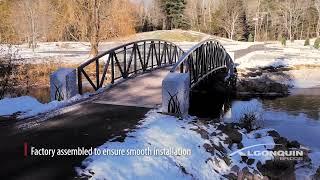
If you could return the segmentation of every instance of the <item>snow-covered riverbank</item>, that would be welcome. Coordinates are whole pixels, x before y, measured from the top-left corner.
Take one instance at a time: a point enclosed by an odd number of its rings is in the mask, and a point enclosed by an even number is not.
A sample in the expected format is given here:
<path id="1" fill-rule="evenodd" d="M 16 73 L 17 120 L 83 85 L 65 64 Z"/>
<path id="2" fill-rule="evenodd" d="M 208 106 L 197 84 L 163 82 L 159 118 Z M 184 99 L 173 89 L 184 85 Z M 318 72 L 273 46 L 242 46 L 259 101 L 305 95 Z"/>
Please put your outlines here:
<path id="1" fill-rule="evenodd" d="M 93 179 L 102 179 L 106 178 L 115 179 L 149 179 L 156 176 L 159 179 L 230 179 L 240 177 L 261 179 L 265 176 L 282 178 L 290 176 L 294 176 L 294 161 L 273 161 L 275 157 L 271 156 L 264 156 L 244 155 L 247 147 L 251 151 L 267 151 L 276 148 L 277 144 L 282 144 L 285 149 L 293 148 L 294 143 L 281 138 L 277 132 L 271 129 L 260 129 L 249 132 L 245 129 L 236 124 L 214 123 L 200 120 L 196 118 L 179 119 L 174 117 L 160 114 L 155 111 L 151 111 L 138 127 L 127 135 L 123 143 L 116 140 L 110 140 L 98 148 L 100 152 L 106 152 L 104 154 L 89 156 L 76 170 L 79 177 L 90 177 Z M 281 170 L 287 173 L 277 174 L 277 170 L 269 164 L 282 165 Z M 169 149 L 178 150 L 184 150 L 190 154 L 182 154 L 176 155 Z M 163 150 L 168 152 L 161 154 L 155 154 L 155 150 Z M 114 154 L 121 151 L 123 151 L 123 154 Z"/>
<path id="2" fill-rule="evenodd" d="M 285 48 L 278 43 L 270 43 L 265 45 L 266 49 L 265 51 L 255 51 L 248 54 L 240 58 L 235 60 L 237 67 L 239 71 L 239 75 L 240 79 L 244 78 L 261 79 L 265 81 L 266 79 L 295 88 L 305 88 L 320 87 L 320 74 L 318 73 L 320 69 L 320 50 L 316 49 L 311 46 L 304 46 L 303 41 L 298 41 L 298 40 L 293 43 L 290 42 Z"/>

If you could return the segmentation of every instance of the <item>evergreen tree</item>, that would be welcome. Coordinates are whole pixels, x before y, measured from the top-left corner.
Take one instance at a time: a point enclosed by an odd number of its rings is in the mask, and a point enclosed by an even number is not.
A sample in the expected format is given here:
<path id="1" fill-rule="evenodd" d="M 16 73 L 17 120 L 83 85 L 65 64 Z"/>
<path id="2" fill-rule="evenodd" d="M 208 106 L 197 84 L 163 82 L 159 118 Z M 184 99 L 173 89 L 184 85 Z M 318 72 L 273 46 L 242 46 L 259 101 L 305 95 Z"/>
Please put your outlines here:
<path id="1" fill-rule="evenodd" d="M 248 37 L 248 42 L 254 42 L 254 38 L 252 34 L 250 33 Z"/>
<path id="2" fill-rule="evenodd" d="M 165 15 L 165 21 L 166 29 L 178 28 L 182 28 L 186 29 L 189 28 L 190 24 L 187 19 L 184 15 L 184 11 L 186 7 L 186 1 L 184 0 L 162 0 L 161 2 L 161 6 L 162 10 Z"/>
<path id="3" fill-rule="evenodd" d="M 320 47 L 320 38 L 317 38 L 314 43 L 314 48 L 319 49 Z"/>
<path id="4" fill-rule="evenodd" d="M 304 46 L 309 46 L 310 44 L 310 39 L 308 37 L 305 41 Z"/>

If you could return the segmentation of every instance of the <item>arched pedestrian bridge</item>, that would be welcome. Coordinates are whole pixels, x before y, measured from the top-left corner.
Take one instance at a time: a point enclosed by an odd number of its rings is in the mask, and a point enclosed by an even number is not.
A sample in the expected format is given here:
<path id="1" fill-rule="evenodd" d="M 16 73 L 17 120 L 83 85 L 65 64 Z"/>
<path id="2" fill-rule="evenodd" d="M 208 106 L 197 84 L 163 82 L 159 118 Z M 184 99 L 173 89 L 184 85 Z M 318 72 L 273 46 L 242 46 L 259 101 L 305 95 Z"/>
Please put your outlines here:
<path id="1" fill-rule="evenodd" d="M 50 158 L 22 157 L 23 152 L 21 146 L 24 142 L 39 147 L 47 148 L 72 149 L 79 147 L 89 148 L 99 146 L 108 141 L 123 141 L 128 131 L 135 128 L 145 116 L 150 109 L 145 107 L 153 107 L 165 103 L 163 110 L 170 113 L 183 114 L 189 102 L 189 95 L 192 103 L 192 97 L 199 98 L 191 93 L 212 86 L 216 76 L 222 76 L 216 80 L 221 80 L 226 87 L 231 84 L 234 75 L 232 59 L 221 45 L 216 41 L 209 39 L 193 46 L 182 48 L 173 43 L 160 40 L 146 40 L 129 43 L 115 48 L 103 53 L 79 66 L 78 71 L 73 70 L 61 79 L 60 73 L 55 77 L 65 83 L 66 90 L 70 84 L 77 86 L 80 93 L 88 91 L 98 91 L 103 87 L 108 87 L 91 98 L 51 113 L 47 116 L 40 116 L 22 121 L 11 121 L 4 126 L 0 126 L 0 141 L 7 146 L 0 146 L 0 152 L 7 155 L 3 158 L 6 165 L 0 171 L 0 175 L 13 177 L 17 179 L 25 179 L 26 176 L 31 178 L 46 179 L 50 177 L 69 179 L 74 177 L 74 166 L 80 166 L 85 156 L 78 156 L 67 158 Z M 67 94 L 53 83 L 57 89 L 53 95 L 59 94 L 58 98 Z M 76 74 L 78 74 L 78 83 L 76 83 Z M 211 103 L 210 109 L 216 102 L 215 98 L 215 103 Z M 39 172 L 39 166 L 44 167 Z M 162 103 L 162 93 L 164 97 Z"/>
<path id="2" fill-rule="evenodd" d="M 163 105 L 171 107 L 165 108 L 170 113 L 181 113 L 182 109 L 177 107 L 172 98 L 175 98 L 188 100 L 189 93 L 184 91 L 189 91 L 190 91 L 203 82 L 207 81 L 215 73 L 221 71 L 225 72 L 224 79 L 227 85 L 231 85 L 234 78 L 234 64 L 232 59 L 220 43 L 212 39 L 205 40 L 191 47 L 186 47 L 183 49 L 174 43 L 162 40 L 150 39 L 152 40 L 144 40 L 128 43 L 112 49 L 97 56 L 78 66 L 78 87 L 80 95 L 87 90 L 96 91 L 101 88 L 107 86 L 107 90 L 95 97 L 94 103 L 144 107 L 155 107 L 162 103 L 162 96 L 169 96 L 168 103 L 163 103 Z M 188 81 L 184 90 L 179 85 L 181 77 L 187 78 Z M 170 92 L 169 92 L 165 82 L 173 82 Z M 184 93 L 183 97 L 179 93 Z M 168 81 L 164 80 L 167 76 Z M 177 80 L 172 81 L 172 78 Z M 162 85 L 164 79 L 163 89 Z M 169 94 L 163 93 L 168 92 Z"/>

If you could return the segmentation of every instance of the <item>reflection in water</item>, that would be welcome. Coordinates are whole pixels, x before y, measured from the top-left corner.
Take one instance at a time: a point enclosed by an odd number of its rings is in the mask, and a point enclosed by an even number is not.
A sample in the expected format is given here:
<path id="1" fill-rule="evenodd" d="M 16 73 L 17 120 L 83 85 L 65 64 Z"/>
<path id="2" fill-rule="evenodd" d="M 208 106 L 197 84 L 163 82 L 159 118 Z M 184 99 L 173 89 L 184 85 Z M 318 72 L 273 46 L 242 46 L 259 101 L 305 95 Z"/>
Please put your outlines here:
<path id="1" fill-rule="evenodd" d="M 298 89 L 293 91 L 291 96 L 283 98 L 280 98 L 272 100 L 263 100 L 263 104 L 265 109 L 268 109 L 276 111 L 284 111 L 292 115 L 296 115 L 296 116 L 302 113 L 307 115 L 307 117 L 312 119 L 319 120 L 320 120 L 320 89 Z"/>
<path id="2" fill-rule="evenodd" d="M 320 89 L 312 89 L 311 92 L 307 89 L 301 90 L 296 90 L 289 97 L 279 98 L 271 100 L 258 100 L 254 99 L 249 101 L 233 101 L 231 110 L 225 115 L 225 121 L 237 119 L 239 112 L 244 112 L 243 109 L 249 107 L 255 108 L 262 107 L 260 111 L 263 121 L 263 126 L 266 128 L 271 128 L 275 129 L 283 136 L 291 140 L 297 140 L 302 144 L 316 151 L 320 151 L 320 142 L 319 140 L 320 136 Z M 315 92 L 319 93 L 318 95 Z"/>

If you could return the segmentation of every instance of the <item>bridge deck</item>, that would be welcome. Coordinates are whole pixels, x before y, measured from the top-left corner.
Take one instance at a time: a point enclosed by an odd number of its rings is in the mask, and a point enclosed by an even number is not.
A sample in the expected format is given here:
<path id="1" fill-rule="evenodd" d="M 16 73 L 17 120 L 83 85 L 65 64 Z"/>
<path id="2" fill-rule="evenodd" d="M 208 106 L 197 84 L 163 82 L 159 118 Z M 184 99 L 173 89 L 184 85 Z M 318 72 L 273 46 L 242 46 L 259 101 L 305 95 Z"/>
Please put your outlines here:
<path id="1" fill-rule="evenodd" d="M 132 106 L 154 108 L 161 104 L 162 93 L 161 91 L 162 81 L 169 72 L 170 67 L 166 67 L 140 75 L 134 78 L 129 79 L 123 82 L 116 85 L 110 89 L 98 96 L 94 102 L 98 104 L 108 104 L 119 105 Z"/>

